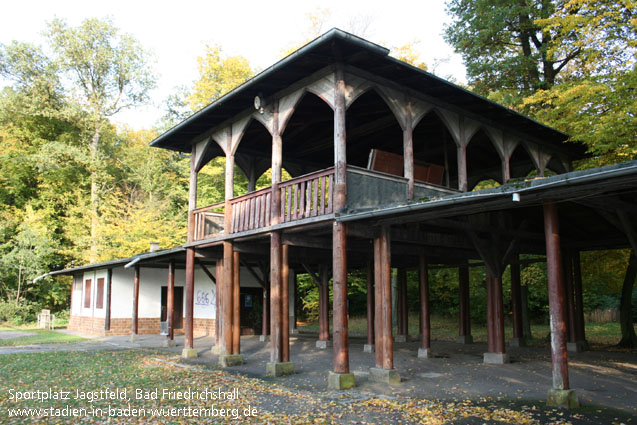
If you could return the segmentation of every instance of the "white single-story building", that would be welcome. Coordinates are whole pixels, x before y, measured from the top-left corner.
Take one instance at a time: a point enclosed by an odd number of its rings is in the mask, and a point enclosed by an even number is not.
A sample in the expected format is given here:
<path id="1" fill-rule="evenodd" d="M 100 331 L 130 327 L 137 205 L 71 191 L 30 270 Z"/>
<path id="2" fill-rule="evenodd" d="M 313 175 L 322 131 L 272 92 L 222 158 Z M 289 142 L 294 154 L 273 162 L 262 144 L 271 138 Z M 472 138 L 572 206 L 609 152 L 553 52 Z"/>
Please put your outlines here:
<path id="1" fill-rule="evenodd" d="M 176 334 L 184 329 L 186 305 L 185 280 L 185 262 L 186 250 L 181 247 L 146 253 L 127 258 L 51 272 L 44 276 L 72 275 L 73 279 L 70 308 L 70 316 L 68 328 L 93 335 L 165 334 L 169 333 L 168 315 L 170 264 L 174 266 L 174 304 L 173 329 Z M 241 334 L 269 334 L 269 325 L 263 327 L 264 321 L 269 323 L 268 303 L 263 303 L 264 297 L 268 297 L 269 268 L 261 269 L 244 264 L 240 269 Z M 193 330 L 195 335 L 217 335 L 217 299 L 216 278 L 218 271 L 216 260 L 201 259 L 195 269 L 193 313 Z M 295 324 L 294 298 L 295 278 L 293 271 L 290 275 L 290 323 Z M 135 276 L 137 272 L 139 281 L 137 299 L 135 295 Z M 135 331 L 134 317 L 137 321 Z"/>

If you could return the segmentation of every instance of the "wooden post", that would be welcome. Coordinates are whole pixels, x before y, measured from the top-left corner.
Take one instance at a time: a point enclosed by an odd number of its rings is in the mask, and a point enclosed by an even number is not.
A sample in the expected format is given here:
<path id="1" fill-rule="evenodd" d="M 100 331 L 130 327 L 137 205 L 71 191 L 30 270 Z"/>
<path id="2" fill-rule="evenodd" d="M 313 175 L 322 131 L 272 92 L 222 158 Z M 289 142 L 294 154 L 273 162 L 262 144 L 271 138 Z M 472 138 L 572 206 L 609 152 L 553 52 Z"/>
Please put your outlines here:
<path id="1" fill-rule="evenodd" d="M 511 178 L 510 171 L 510 158 L 509 156 L 505 156 L 505 157 L 502 161 L 502 184 L 506 184 L 510 179 Z"/>
<path id="2" fill-rule="evenodd" d="M 492 291 L 493 300 L 492 304 L 493 312 L 493 328 L 494 336 L 493 345 L 494 350 L 491 352 L 500 353 L 505 353 L 504 319 L 503 299 L 502 280 L 502 276 L 492 276 L 492 284 L 493 286 Z"/>
<path id="3" fill-rule="evenodd" d="M 221 258 L 216 261 L 216 309 L 215 332 L 216 330 L 215 339 L 215 343 L 216 347 L 220 347 L 222 339 L 222 330 L 221 323 L 223 315 L 222 311 L 223 307 L 222 295 L 223 278 L 223 259 Z"/>
<path id="4" fill-rule="evenodd" d="M 374 271 L 372 263 L 368 262 L 367 265 L 367 332 L 367 344 L 370 345 L 370 349 L 375 344 L 374 333 L 374 320 L 375 322 L 374 313 Z"/>
<path id="5" fill-rule="evenodd" d="M 398 271 L 398 329 L 398 335 L 403 335 L 406 341 L 408 338 L 408 318 L 407 295 L 407 271 L 403 268 L 399 268 Z"/>
<path id="6" fill-rule="evenodd" d="M 413 141 L 413 133 L 412 122 L 411 105 L 408 105 L 409 111 L 405 117 L 406 127 L 403 131 L 403 148 L 404 170 L 404 177 L 408 179 L 408 199 L 411 200 L 414 198 L 414 164 Z"/>
<path id="7" fill-rule="evenodd" d="M 515 255 L 515 263 L 510 264 L 511 282 L 511 296 L 512 302 L 513 324 L 513 340 L 509 343 L 515 346 L 517 343 L 517 346 L 523 345 L 524 336 L 523 335 L 522 310 L 521 286 L 520 271 L 519 256 Z"/>
<path id="8" fill-rule="evenodd" d="M 222 312 L 222 334 L 223 336 L 221 348 L 221 355 L 233 354 L 233 309 L 234 305 L 233 298 L 233 289 L 234 277 L 233 262 L 234 256 L 232 244 L 229 242 L 223 241 L 223 264 L 224 268 L 223 273 L 223 295 L 222 299 L 223 303 Z"/>
<path id="9" fill-rule="evenodd" d="M 240 354 L 240 337 L 241 333 L 240 318 L 240 263 L 239 252 L 235 251 L 233 253 L 233 285 L 232 290 L 233 294 L 232 299 L 233 303 L 232 308 L 232 354 Z"/>
<path id="10" fill-rule="evenodd" d="M 174 340 L 174 293 L 175 271 L 175 261 L 170 261 L 168 269 L 167 296 L 167 312 L 168 332 L 167 339 Z"/>
<path id="11" fill-rule="evenodd" d="M 319 293 L 319 341 L 327 341 L 330 339 L 329 328 L 329 276 L 328 272 L 329 268 L 322 264 L 319 268 L 320 277 L 321 281 L 318 289 Z"/>
<path id="12" fill-rule="evenodd" d="M 552 202 L 545 202 L 543 208 L 547 263 L 548 284 L 551 339 L 553 389 L 560 390 L 569 390 L 568 359 L 566 347 L 566 334 L 564 288 L 564 284 L 562 272 L 562 256 L 560 246 L 560 240 L 558 216 L 556 205 Z"/>
<path id="13" fill-rule="evenodd" d="M 459 279 L 459 334 L 458 343 L 472 343 L 471 328 L 470 305 L 469 271 L 468 264 L 465 263 L 459 267 L 458 271 Z"/>
<path id="14" fill-rule="evenodd" d="M 347 298 L 347 227 L 345 223 L 339 222 L 333 222 L 333 339 L 334 373 L 349 373 L 348 327 Z"/>
<path id="15" fill-rule="evenodd" d="M 111 312 L 112 290 L 112 268 L 107 269 L 106 288 L 106 300 L 105 323 L 105 331 L 110 331 L 111 322 Z"/>
<path id="16" fill-rule="evenodd" d="M 345 99 L 345 81 L 342 66 L 338 64 L 335 71 L 334 130 L 334 157 L 335 163 L 334 212 L 340 212 L 346 205 L 346 182 L 347 174 L 346 151 L 346 123 L 345 116 L 346 112 Z"/>
<path id="17" fill-rule="evenodd" d="M 468 189 L 467 166 L 467 158 L 466 154 L 467 144 L 468 141 L 465 140 L 465 132 L 464 119 L 461 115 L 459 128 L 460 136 L 460 143 L 457 147 L 457 157 L 458 179 L 458 190 L 465 193 Z"/>
<path id="18" fill-rule="evenodd" d="M 189 194 L 188 203 L 188 232 L 187 239 L 189 242 L 194 240 L 195 230 L 195 223 L 194 219 L 193 210 L 197 208 L 197 182 L 198 174 L 196 170 L 196 145 L 193 144 L 191 149 L 190 172 Z"/>
<path id="19" fill-rule="evenodd" d="M 185 329 L 185 335 L 184 350 L 193 349 L 193 344 L 194 340 L 193 333 L 193 323 L 194 301 L 194 282 L 195 250 L 192 248 L 187 248 L 186 251 L 185 287 L 186 304 L 185 308 L 186 312 Z"/>
<path id="20" fill-rule="evenodd" d="M 263 288 L 262 321 L 262 336 L 266 336 L 270 335 L 270 316 L 269 312 L 270 304 L 269 285 L 270 284 L 266 283 L 266 287 Z"/>
<path id="21" fill-rule="evenodd" d="M 573 281 L 574 285 L 575 304 L 576 310 L 575 314 L 576 326 L 576 339 L 578 343 L 583 343 L 586 350 L 585 323 L 583 305 L 583 293 L 582 284 L 580 251 L 575 251 L 572 256 L 573 262 L 574 277 Z"/>
<path id="22" fill-rule="evenodd" d="M 430 319 L 429 296 L 428 263 L 425 256 L 421 255 L 419 258 L 419 283 L 420 307 L 421 315 L 420 313 L 421 343 L 421 349 L 426 350 L 430 350 Z M 427 351 L 427 357 L 429 357 L 429 353 Z"/>
<path id="23" fill-rule="evenodd" d="M 573 286 L 573 282 L 572 263 L 570 253 L 568 250 L 564 250 L 562 258 L 564 270 L 564 276 L 565 298 L 567 313 L 566 319 L 567 327 L 567 342 L 574 344 L 576 343 L 576 323 L 574 299 Z"/>
<path id="24" fill-rule="evenodd" d="M 281 248 L 281 259 L 282 263 L 281 278 L 281 337 L 282 341 L 281 352 L 282 362 L 289 362 L 289 333 L 290 329 L 289 318 L 289 246 L 285 243 Z"/>
<path id="25" fill-rule="evenodd" d="M 391 273 L 390 233 L 388 228 L 383 227 L 378 237 L 374 239 L 375 290 L 375 340 L 376 356 L 375 360 L 376 368 L 389 370 L 393 369 L 393 350 L 392 317 Z"/>
<path id="26" fill-rule="evenodd" d="M 271 234 L 271 245 L 270 249 L 271 269 L 270 295 L 271 331 L 270 362 L 276 363 L 282 361 L 282 356 L 281 347 L 282 343 L 281 322 L 281 239 L 280 231 L 273 231 Z"/>
<path id="27" fill-rule="evenodd" d="M 138 335 L 138 315 L 139 299 L 140 277 L 140 266 L 135 264 L 134 275 L 133 298 L 132 325 L 131 330 L 132 336 Z"/>

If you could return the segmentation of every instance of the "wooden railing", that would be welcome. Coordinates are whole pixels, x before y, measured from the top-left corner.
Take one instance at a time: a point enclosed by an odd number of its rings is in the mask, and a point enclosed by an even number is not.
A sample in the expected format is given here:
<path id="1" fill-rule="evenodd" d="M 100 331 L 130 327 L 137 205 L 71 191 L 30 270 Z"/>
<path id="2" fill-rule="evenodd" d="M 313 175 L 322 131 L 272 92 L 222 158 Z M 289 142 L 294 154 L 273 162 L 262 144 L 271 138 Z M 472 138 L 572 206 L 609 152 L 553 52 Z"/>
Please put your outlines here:
<path id="1" fill-rule="evenodd" d="M 328 214 L 333 212 L 333 191 L 334 167 L 328 169 L 289 180 L 280 184 L 281 194 L 281 223 Z"/>
<path id="2" fill-rule="evenodd" d="M 232 225 L 229 233 L 235 233 L 270 226 L 272 188 L 269 187 L 232 199 L 230 202 L 232 209 Z"/>
<path id="3" fill-rule="evenodd" d="M 325 215 L 333 212 L 333 191 L 334 167 L 288 180 L 278 185 L 281 195 L 281 223 L 291 222 L 297 220 Z M 229 233 L 237 233 L 271 226 L 272 194 L 272 188 L 268 187 L 230 200 L 231 214 L 231 227 Z M 213 237 L 224 232 L 224 221 L 225 203 L 221 202 L 216 204 L 193 210 L 194 240 L 200 240 Z"/>
<path id="4" fill-rule="evenodd" d="M 193 224 L 194 228 L 193 237 L 194 240 L 199 240 L 214 236 L 223 232 L 225 204 L 223 201 L 219 203 L 196 209 L 192 211 L 193 217 Z"/>

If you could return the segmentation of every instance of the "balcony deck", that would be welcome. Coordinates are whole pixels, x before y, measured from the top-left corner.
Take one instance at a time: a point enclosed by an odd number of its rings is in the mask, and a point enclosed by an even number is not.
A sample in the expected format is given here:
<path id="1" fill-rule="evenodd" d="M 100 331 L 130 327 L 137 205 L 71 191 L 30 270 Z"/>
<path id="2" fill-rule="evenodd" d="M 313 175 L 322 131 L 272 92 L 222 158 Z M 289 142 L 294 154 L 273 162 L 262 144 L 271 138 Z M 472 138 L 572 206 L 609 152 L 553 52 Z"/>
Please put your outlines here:
<path id="1" fill-rule="evenodd" d="M 333 201 L 333 191 L 334 167 L 322 170 L 288 180 L 278 184 L 281 195 L 280 222 L 274 226 L 271 219 L 272 207 L 272 187 L 265 188 L 231 199 L 229 203 L 232 213 L 228 235 L 239 237 L 245 235 L 331 220 L 334 216 Z M 408 201 L 408 180 L 402 177 L 352 166 L 347 166 L 347 208 L 345 213 L 393 206 Z M 223 202 L 192 210 L 194 227 L 193 242 L 227 238 L 224 227 L 226 202 Z M 448 195 L 459 191 L 428 183 L 416 181 L 414 185 L 414 199 L 419 200 Z"/>

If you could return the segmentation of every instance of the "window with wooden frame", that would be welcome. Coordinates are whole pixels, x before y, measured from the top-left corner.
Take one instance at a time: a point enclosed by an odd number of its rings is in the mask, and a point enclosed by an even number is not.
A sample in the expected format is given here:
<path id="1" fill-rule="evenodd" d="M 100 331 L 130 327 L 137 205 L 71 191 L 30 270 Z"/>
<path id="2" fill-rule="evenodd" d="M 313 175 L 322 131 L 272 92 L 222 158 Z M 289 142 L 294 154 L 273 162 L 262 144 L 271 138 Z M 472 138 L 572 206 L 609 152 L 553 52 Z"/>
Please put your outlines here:
<path id="1" fill-rule="evenodd" d="M 92 280 L 88 278 L 85 282 L 84 303 L 84 308 L 90 308 L 91 306 L 91 288 Z"/>
<path id="2" fill-rule="evenodd" d="M 103 308 L 104 300 L 104 287 L 105 279 L 103 278 L 99 278 L 98 280 L 97 278 L 96 299 L 96 306 L 95 304 L 96 309 L 101 309 Z"/>

